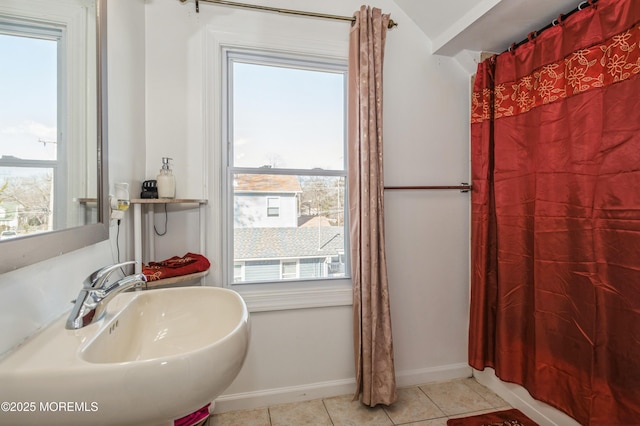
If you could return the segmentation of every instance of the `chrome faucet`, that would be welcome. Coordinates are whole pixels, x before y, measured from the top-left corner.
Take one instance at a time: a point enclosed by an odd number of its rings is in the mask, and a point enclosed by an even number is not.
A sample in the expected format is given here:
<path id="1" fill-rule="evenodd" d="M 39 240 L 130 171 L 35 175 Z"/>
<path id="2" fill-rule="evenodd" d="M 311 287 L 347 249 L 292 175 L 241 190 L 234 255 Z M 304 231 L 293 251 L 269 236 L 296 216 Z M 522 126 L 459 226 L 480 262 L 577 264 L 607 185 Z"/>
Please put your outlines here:
<path id="1" fill-rule="evenodd" d="M 145 275 L 141 273 L 127 276 L 108 286 L 108 277 L 115 271 L 126 265 L 139 263 L 135 261 L 130 261 L 108 266 L 95 271 L 84 280 L 83 285 L 76 300 L 71 302 L 75 303 L 66 323 L 66 328 L 71 330 L 81 328 L 99 320 L 104 316 L 107 304 L 118 294 L 132 288 L 140 289 L 145 284 L 147 280 Z"/>

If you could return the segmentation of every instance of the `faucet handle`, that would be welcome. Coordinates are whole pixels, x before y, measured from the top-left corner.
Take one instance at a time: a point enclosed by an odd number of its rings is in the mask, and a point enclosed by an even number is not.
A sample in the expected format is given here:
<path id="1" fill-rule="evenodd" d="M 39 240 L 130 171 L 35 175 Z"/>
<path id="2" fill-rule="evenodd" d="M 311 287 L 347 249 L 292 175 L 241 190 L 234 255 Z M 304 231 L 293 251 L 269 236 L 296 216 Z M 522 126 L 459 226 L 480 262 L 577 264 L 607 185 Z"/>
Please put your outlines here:
<path id="1" fill-rule="evenodd" d="M 91 274 L 84 280 L 83 285 L 86 288 L 95 288 L 93 289 L 101 288 L 107 280 L 110 275 L 115 271 L 126 265 L 139 263 L 141 262 L 135 261 L 128 261 L 104 267 L 95 271 Z"/>

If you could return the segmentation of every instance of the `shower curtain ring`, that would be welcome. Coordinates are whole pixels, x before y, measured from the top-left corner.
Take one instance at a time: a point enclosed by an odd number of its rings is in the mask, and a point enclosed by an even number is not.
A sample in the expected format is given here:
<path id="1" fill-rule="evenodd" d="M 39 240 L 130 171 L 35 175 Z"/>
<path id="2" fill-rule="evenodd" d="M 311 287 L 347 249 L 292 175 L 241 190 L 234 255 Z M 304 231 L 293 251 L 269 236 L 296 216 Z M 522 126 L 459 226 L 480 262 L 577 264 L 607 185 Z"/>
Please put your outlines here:
<path id="1" fill-rule="evenodd" d="M 578 5 L 577 9 L 580 10 L 584 10 L 582 9 L 586 7 L 590 4 L 589 3 L 588 1 L 584 1 Z"/>

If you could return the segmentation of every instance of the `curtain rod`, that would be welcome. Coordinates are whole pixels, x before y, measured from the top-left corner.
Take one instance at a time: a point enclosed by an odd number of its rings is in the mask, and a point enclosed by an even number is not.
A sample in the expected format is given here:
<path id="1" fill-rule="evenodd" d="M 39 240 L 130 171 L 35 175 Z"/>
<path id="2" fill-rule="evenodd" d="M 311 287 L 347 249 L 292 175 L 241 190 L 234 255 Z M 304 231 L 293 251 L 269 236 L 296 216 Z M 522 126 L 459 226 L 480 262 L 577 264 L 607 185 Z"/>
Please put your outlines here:
<path id="1" fill-rule="evenodd" d="M 385 186 L 384 189 L 387 190 L 438 190 L 445 189 L 447 190 L 452 189 L 456 189 L 463 193 L 468 192 L 472 189 L 472 186 L 464 182 L 459 185 L 451 186 Z"/>
<path id="2" fill-rule="evenodd" d="M 511 52 L 518 47 L 532 40 L 538 36 L 543 32 L 548 29 L 556 26 L 565 19 L 575 13 L 595 4 L 599 0 L 590 0 L 586 1 L 582 1 L 577 7 L 570 11 L 564 14 L 561 14 L 555 19 L 550 23 L 544 27 L 536 31 L 530 33 L 527 38 L 517 43 L 513 43 L 505 52 Z"/>
<path id="3" fill-rule="evenodd" d="M 356 18 L 352 17 L 318 13 L 312 12 L 280 8 L 242 3 L 234 2 L 223 0 L 195 0 L 195 4 L 196 12 L 199 13 L 199 1 L 227 6 L 229 6 L 274 12 L 285 14 L 321 18 L 354 22 Z M 396 22 L 390 19 L 388 24 L 388 28 L 392 28 L 398 25 Z M 180 0 L 181 3 L 185 3 L 188 0 Z"/>

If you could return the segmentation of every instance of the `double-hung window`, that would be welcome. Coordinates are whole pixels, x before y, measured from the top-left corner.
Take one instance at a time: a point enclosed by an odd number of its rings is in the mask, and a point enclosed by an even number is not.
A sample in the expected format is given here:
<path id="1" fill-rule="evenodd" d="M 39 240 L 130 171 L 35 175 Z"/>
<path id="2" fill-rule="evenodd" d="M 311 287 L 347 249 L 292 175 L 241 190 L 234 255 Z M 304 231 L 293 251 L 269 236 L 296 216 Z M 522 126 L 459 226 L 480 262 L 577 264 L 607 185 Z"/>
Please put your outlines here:
<path id="1" fill-rule="evenodd" d="M 27 234 L 60 228 L 66 219 L 64 212 L 65 185 L 64 185 L 66 165 L 64 153 L 65 144 L 60 140 L 64 126 L 60 118 L 65 116 L 63 95 L 66 82 L 63 66 L 65 32 L 57 26 L 0 17 L 0 57 L 6 58 L 0 69 L 0 229 L 11 229 Z"/>
<path id="2" fill-rule="evenodd" d="M 346 202 L 346 61 L 249 50 L 223 49 L 225 68 L 223 88 L 226 108 L 223 156 L 226 160 L 224 183 L 226 190 L 225 227 L 227 246 L 226 270 L 231 271 L 226 278 L 229 285 L 281 283 L 320 281 L 348 278 L 348 250 Z"/>

